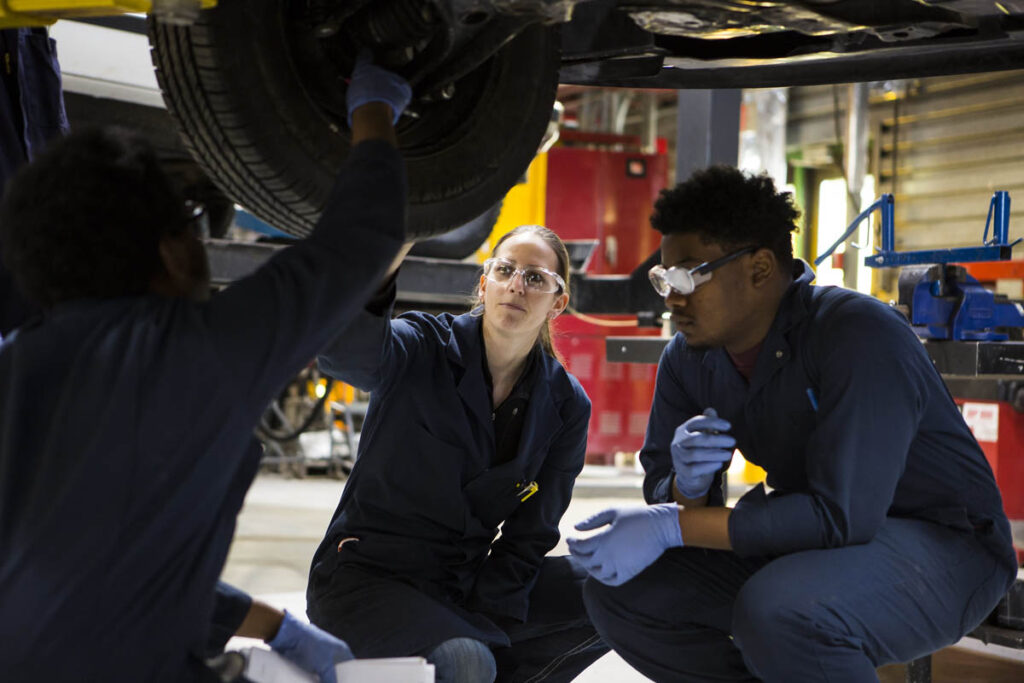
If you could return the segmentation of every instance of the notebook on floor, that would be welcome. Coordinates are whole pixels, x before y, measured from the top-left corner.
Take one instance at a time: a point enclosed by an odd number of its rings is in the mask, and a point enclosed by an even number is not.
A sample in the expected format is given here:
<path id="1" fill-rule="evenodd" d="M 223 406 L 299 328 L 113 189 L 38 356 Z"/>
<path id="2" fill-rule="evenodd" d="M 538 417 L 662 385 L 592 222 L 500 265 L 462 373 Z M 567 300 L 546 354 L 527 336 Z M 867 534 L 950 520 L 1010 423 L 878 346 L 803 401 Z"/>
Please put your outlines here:
<path id="1" fill-rule="evenodd" d="M 434 666 L 421 657 L 401 657 L 397 658 L 355 659 L 336 665 L 336 676 L 339 683 L 434 683 Z M 307 672 L 273 651 L 260 648 L 251 648 L 244 652 L 246 659 L 245 676 L 254 683 L 317 683 L 318 679 L 315 675 Z"/>

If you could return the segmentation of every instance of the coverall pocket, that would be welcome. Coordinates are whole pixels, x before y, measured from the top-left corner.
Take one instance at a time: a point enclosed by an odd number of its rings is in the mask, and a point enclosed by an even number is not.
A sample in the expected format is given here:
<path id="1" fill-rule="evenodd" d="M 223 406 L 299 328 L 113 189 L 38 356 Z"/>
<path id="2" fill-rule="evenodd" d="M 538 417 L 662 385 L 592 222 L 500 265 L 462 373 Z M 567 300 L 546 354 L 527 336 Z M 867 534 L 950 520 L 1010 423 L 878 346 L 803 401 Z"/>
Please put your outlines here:
<path id="1" fill-rule="evenodd" d="M 461 533 L 465 526 L 464 515 L 465 502 L 462 493 L 462 475 L 468 455 L 465 450 L 441 440 L 420 425 L 414 424 L 405 434 L 403 440 L 407 445 L 402 450 L 400 457 L 393 457 L 386 467 L 388 471 L 386 479 L 389 490 L 385 494 L 391 501 L 391 509 L 401 516 L 422 519 L 427 518 L 457 533 Z"/>
<path id="2" fill-rule="evenodd" d="M 808 432 L 815 427 L 817 419 L 817 411 L 808 407 L 807 409 L 793 410 L 786 413 L 794 427 L 804 433 Z"/>
<path id="3" fill-rule="evenodd" d="M 502 466 L 484 472 L 467 484 L 463 490 L 472 514 L 488 529 L 496 529 L 521 503 L 521 494 L 516 485 L 521 479 L 521 473 L 515 468 Z"/>
<path id="4" fill-rule="evenodd" d="M 817 426 L 818 418 L 817 412 L 808 406 L 806 409 L 802 408 L 789 411 L 786 414 L 790 424 L 780 423 L 774 426 L 772 433 L 776 438 L 772 440 L 776 448 L 783 452 L 803 453 L 804 447 L 810 435 Z"/>

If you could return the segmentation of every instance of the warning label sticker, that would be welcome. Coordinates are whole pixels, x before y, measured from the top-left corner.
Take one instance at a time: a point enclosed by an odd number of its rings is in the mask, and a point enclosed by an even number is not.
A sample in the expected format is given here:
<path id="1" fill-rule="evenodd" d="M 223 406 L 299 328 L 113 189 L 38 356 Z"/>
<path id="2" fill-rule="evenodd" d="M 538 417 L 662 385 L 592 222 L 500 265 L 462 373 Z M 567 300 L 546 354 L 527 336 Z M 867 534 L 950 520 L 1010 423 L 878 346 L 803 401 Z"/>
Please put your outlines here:
<path id="1" fill-rule="evenodd" d="M 998 442 L 999 405 L 994 403 L 965 402 L 962 407 L 964 419 L 976 438 L 980 442 Z"/>

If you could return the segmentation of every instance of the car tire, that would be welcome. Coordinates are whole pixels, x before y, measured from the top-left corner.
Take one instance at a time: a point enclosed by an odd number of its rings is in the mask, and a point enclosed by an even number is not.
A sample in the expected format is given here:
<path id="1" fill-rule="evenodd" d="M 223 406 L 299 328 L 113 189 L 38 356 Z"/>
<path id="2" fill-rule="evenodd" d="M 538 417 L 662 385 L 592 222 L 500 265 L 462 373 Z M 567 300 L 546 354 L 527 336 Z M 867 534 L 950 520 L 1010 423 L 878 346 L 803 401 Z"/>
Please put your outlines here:
<path id="1" fill-rule="evenodd" d="M 324 207 L 337 172 L 351 147 L 344 119 L 344 80 L 323 52 L 320 60 L 308 41 L 297 37 L 288 20 L 297 4 L 288 0 L 251 0 L 247 2 L 224 2 L 204 12 L 193 26 L 172 26 L 151 18 L 149 30 L 154 63 L 167 106 L 180 125 L 189 150 L 231 197 L 272 225 L 297 236 L 307 235 Z M 469 222 L 497 203 L 527 168 L 548 123 L 557 87 L 559 51 L 557 29 L 530 25 L 480 67 L 454 83 L 453 98 L 422 105 L 419 118 L 403 117 L 397 129 L 410 187 L 407 232 L 411 238 L 435 235 Z"/>

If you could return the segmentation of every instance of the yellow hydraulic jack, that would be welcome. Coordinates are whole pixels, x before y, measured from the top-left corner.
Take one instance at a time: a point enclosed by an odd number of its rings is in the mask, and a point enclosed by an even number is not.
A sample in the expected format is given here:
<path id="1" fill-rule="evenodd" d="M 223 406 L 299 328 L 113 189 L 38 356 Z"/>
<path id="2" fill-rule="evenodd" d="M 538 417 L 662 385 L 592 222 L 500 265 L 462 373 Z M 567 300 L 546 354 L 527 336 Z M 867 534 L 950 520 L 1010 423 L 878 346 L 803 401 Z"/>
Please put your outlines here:
<path id="1" fill-rule="evenodd" d="M 170 23 L 189 24 L 195 20 L 200 10 L 210 8 L 216 5 L 217 0 L 0 0 L 0 29 L 20 27 L 47 26 L 61 18 L 112 15 L 128 13 L 151 13 Z"/>

